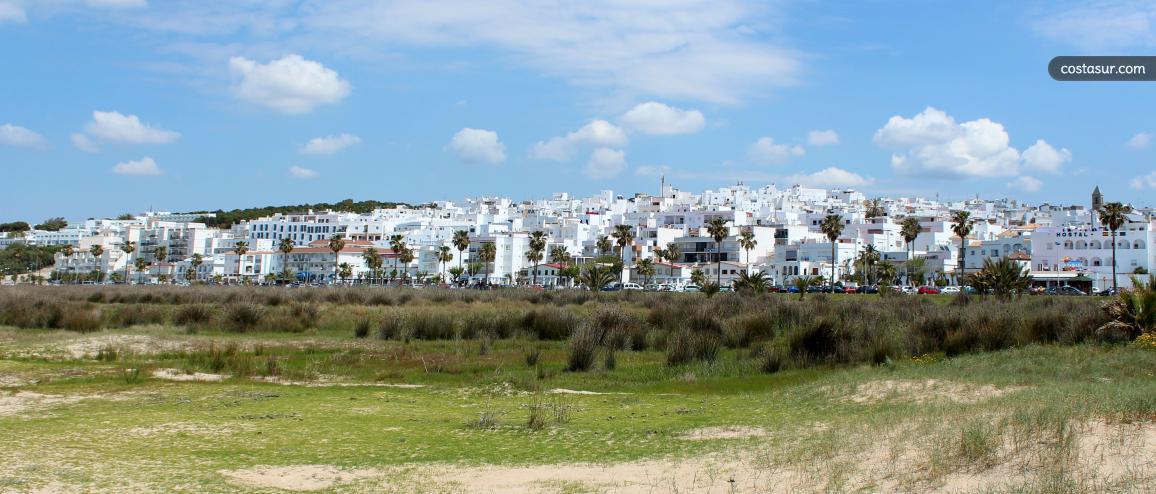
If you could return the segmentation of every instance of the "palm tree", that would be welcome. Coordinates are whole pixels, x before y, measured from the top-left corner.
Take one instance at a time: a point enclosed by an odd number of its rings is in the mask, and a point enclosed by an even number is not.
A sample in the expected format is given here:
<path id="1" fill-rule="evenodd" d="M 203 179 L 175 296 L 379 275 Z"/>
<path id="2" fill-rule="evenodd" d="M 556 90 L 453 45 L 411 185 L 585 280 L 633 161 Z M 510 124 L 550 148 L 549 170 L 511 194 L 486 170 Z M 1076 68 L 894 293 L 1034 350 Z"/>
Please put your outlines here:
<path id="1" fill-rule="evenodd" d="M 563 271 L 564 271 L 571 259 L 570 253 L 566 247 L 561 245 L 557 245 L 551 249 L 550 254 L 551 262 L 555 263 L 559 265 L 559 277 L 560 279 Z"/>
<path id="2" fill-rule="evenodd" d="M 701 286 L 705 285 L 705 281 L 706 281 L 704 272 L 699 268 L 694 268 L 691 273 L 690 279 L 692 283 Z"/>
<path id="3" fill-rule="evenodd" d="M 721 285 L 721 243 L 729 234 L 729 229 L 726 224 L 726 220 L 720 217 L 716 217 L 707 222 L 707 229 L 708 233 L 716 243 L 716 247 L 717 277 L 716 284 Z"/>
<path id="4" fill-rule="evenodd" d="M 799 300 L 803 300 L 810 287 L 818 284 L 819 280 L 818 278 L 810 276 L 797 276 L 793 281 L 794 286 L 797 287 L 800 298 Z"/>
<path id="5" fill-rule="evenodd" d="M 237 241 L 233 250 L 238 255 L 237 264 L 237 272 L 239 280 L 244 278 L 241 269 L 243 257 L 248 251 L 248 243 L 245 241 Z"/>
<path id="6" fill-rule="evenodd" d="M 99 266 L 100 259 L 104 253 L 104 249 L 102 245 L 96 244 L 91 246 L 89 251 L 94 258 L 94 266 Z"/>
<path id="7" fill-rule="evenodd" d="M 969 284 L 981 294 L 990 292 L 1001 298 L 1007 298 L 1017 294 L 1025 293 L 1030 285 L 1031 279 L 1024 268 L 1017 262 L 1008 257 L 1002 257 L 998 260 L 985 259 L 983 267 L 979 271 L 968 276 Z"/>
<path id="8" fill-rule="evenodd" d="M 606 235 L 603 235 L 598 237 L 595 245 L 600 255 L 604 255 L 612 249 L 612 243 Z"/>
<path id="9" fill-rule="evenodd" d="M 889 285 L 893 283 L 898 274 L 895 265 L 889 261 L 883 260 L 885 261 L 880 262 L 876 270 L 877 275 L 880 283 Z"/>
<path id="10" fill-rule="evenodd" d="M 754 273 L 742 272 L 734 284 L 735 291 L 744 292 L 761 293 L 765 292 L 769 284 L 769 280 L 764 272 L 758 271 Z"/>
<path id="11" fill-rule="evenodd" d="M 403 243 L 401 246 L 401 251 L 398 256 L 398 260 L 403 263 L 404 270 L 402 274 L 403 284 L 408 278 L 408 266 L 415 258 L 415 252 Z"/>
<path id="12" fill-rule="evenodd" d="M 335 234 L 329 239 L 328 246 L 335 256 L 334 278 L 337 278 L 339 266 L 338 265 L 340 257 L 340 252 L 345 248 L 345 241 L 342 234 Z"/>
<path id="13" fill-rule="evenodd" d="M 671 242 L 666 245 L 665 251 L 668 261 L 672 263 L 677 263 L 681 255 L 680 249 L 678 244 L 674 242 Z"/>
<path id="14" fill-rule="evenodd" d="M 970 217 L 970 212 L 963 210 L 952 212 L 951 220 L 953 224 L 952 231 L 961 239 L 959 255 L 959 264 L 960 268 L 957 280 L 966 274 L 965 251 L 967 241 L 967 237 L 971 232 L 973 223 Z"/>
<path id="15" fill-rule="evenodd" d="M 283 237 L 280 241 L 278 247 L 279 251 L 282 253 L 283 269 L 283 273 L 289 271 L 289 257 L 295 248 L 295 241 L 290 237 Z"/>
<path id="16" fill-rule="evenodd" d="M 865 201 L 865 218 L 871 218 L 880 217 L 886 214 L 880 199 L 876 198 Z"/>
<path id="17" fill-rule="evenodd" d="M 68 258 L 72 257 L 75 252 L 73 246 L 68 243 L 61 248 L 60 252 L 64 258 Z M 71 266 L 71 270 L 73 273 L 74 282 L 76 281 L 75 270 L 75 266 Z"/>
<path id="18" fill-rule="evenodd" d="M 1131 207 L 1118 202 L 1105 203 L 1099 212 L 1101 223 L 1108 227 L 1111 233 L 1112 241 L 1112 267 L 1113 287 L 1114 291 L 1118 291 L 1117 268 L 1116 254 L 1117 232 L 1127 222 L 1127 216 L 1131 211 Z"/>
<path id="19" fill-rule="evenodd" d="M 377 249 L 371 246 L 364 251 L 362 257 L 366 267 L 369 269 L 373 277 L 373 282 L 377 281 L 377 275 L 382 264 L 381 258 Z"/>
<path id="20" fill-rule="evenodd" d="M 649 285 L 651 279 L 654 275 L 656 271 L 653 260 L 649 258 L 645 258 L 640 260 L 636 265 L 638 274 L 644 277 L 644 286 Z"/>
<path id="21" fill-rule="evenodd" d="M 134 264 L 138 273 L 138 285 L 140 282 L 140 273 L 145 271 L 149 268 L 149 263 L 142 257 L 137 257 L 134 262 Z"/>
<path id="22" fill-rule="evenodd" d="M 341 279 L 343 283 L 352 275 L 353 267 L 349 263 L 345 262 L 346 263 L 341 263 L 336 267 L 338 267 L 337 276 Z"/>
<path id="23" fill-rule="evenodd" d="M 901 223 L 901 234 L 907 244 L 910 251 L 910 255 L 909 260 L 914 258 L 915 253 L 914 242 L 921 231 L 921 226 L 917 217 L 908 217 Z M 910 273 L 908 272 L 907 277 L 910 284 Z"/>
<path id="24" fill-rule="evenodd" d="M 443 245 L 439 247 L 436 255 L 437 259 L 441 264 L 441 282 L 445 283 L 446 263 L 453 260 L 453 256 L 451 247 L 447 245 Z"/>
<path id="25" fill-rule="evenodd" d="M 821 221 L 819 226 L 821 231 L 825 234 L 831 244 L 831 251 L 832 255 L 831 264 L 831 285 L 833 293 L 834 284 L 837 279 L 836 271 L 837 259 L 836 241 L 841 234 L 844 228 L 844 224 L 842 216 L 837 214 L 829 214 Z"/>
<path id="26" fill-rule="evenodd" d="M 754 236 L 753 231 L 746 229 L 740 234 L 738 242 L 740 246 L 746 253 L 746 263 L 750 265 L 750 251 L 756 247 L 758 243 Z"/>
<path id="27" fill-rule="evenodd" d="M 544 252 L 547 245 L 547 233 L 540 231 L 535 231 L 530 234 L 529 249 L 525 255 L 527 260 L 535 267 L 541 262 L 544 256 Z M 537 285 L 536 281 L 537 269 L 533 269 L 532 274 L 532 284 Z"/>
<path id="28" fill-rule="evenodd" d="M 489 281 L 490 263 L 496 259 L 496 245 L 492 242 L 487 242 L 482 244 L 479 250 L 479 256 L 482 263 L 485 275 L 485 285 L 489 286 Z"/>
<path id="29" fill-rule="evenodd" d="M 862 256 L 865 266 L 863 279 L 865 284 L 870 285 L 871 283 L 871 274 L 875 263 L 879 262 L 880 258 L 880 253 L 873 245 L 869 244 L 865 246 Z"/>
<path id="30" fill-rule="evenodd" d="M 127 285 L 129 282 L 129 272 L 130 264 L 127 260 L 136 249 L 136 244 L 132 241 L 126 241 L 121 245 L 121 250 L 126 254 L 125 273 L 125 284 Z"/>
<path id="31" fill-rule="evenodd" d="M 454 232 L 452 243 L 455 249 L 459 250 L 459 268 L 461 268 L 464 257 L 464 252 L 469 248 L 470 244 L 469 233 L 464 230 L 459 230 Z"/>
<path id="32" fill-rule="evenodd" d="M 191 260 L 191 264 L 194 270 L 195 271 L 199 272 L 199 267 L 203 264 L 204 260 L 202 255 L 198 253 L 194 253 Z"/>
<path id="33" fill-rule="evenodd" d="M 620 224 L 614 226 L 614 229 L 610 236 L 614 238 L 619 251 L 618 253 L 625 264 L 625 251 L 628 246 L 630 246 L 634 239 L 634 233 L 633 229 L 630 225 Z"/>
<path id="34" fill-rule="evenodd" d="M 167 259 L 167 248 L 163 246 L 159 246 L 154 249 L 154 260 L 158 263 L 165 262 Z"/>
<path id="35" fill-rule="evenodd" d="M 401 252 L 405 248 L 404 235 L 396 234 L 389 237 L 389 245 L 394 254 L 393 258 L 394 260 L 394 268 L 393 270 L 396 275 L 397 271 L 397 266 Z M 392 275 L 391 277 L 391 284 L 392 282 Z"/>
<path id="36" fill-rule="evenodd" d="M 596 263 L 591 263 L 582 273 L 580 277 L 581 281 L 590 291 L 595 292 L 599 291 L 613 280 L 615 276 L 611 267 L 602 266 Z"/>

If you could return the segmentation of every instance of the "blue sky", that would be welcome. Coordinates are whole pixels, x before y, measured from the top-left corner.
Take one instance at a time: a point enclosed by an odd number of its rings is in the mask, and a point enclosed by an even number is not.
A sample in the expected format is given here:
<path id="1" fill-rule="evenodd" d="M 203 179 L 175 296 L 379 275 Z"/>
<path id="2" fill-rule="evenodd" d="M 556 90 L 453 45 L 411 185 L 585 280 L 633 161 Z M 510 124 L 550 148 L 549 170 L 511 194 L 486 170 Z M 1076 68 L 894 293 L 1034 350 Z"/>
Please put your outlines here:
<path id="1" fill-rule="evenodd" d="M 1086 203 L 1095 184 L 1111 199 L 1145 205 L 1156 186 L 1155 83 L 1058 83 L 1045 70 L 1052 56 L 1071 54 L 1150 54 L 1156 46 L 1156 7 L 1147 1 L 1025 2 L 860 2 L 697 0 L 488 1 L 252 0 L 0 0 L 0 160 L 5 186 L 0 198 L 0 221 L 105 216 L 151 208 L 177 211 L 369 198 L 415 202 L 491 193 L 531 199 L 561 190 L 584 195 L 608 188 L 624 194 L 657 190 L 659 177 L 692 191 L 734 183 L 854 187 L 875 195 L 1012 197 L 1035 203 Z"/>

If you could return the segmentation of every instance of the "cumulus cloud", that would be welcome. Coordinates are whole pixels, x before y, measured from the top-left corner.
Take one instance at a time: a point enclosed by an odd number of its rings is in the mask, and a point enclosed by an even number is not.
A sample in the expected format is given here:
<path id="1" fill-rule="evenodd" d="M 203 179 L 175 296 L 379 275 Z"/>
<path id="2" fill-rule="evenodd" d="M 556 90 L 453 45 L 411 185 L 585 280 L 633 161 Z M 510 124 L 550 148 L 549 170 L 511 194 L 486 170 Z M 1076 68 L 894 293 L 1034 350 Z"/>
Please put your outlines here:
<path id="1" fill-rule="evenodd" d="M 1028 170 L 1039 171 L 1051 173 L 1059 173 L 1063 164 L 1070 162 L 1072 156 L 1069 150 L 1064 148 L 1058 150 L 1053 147 L 1043 140 L 1039 139 L 1031 146 L 1023 152 L 1024 167 Z"/>
<path id="2" fill-rule="evenodd" d="M 27 22 L 27 16 L 25 11 L 21 4 L 11 0 L 0 0 L 0 25 L 10 22 L 13 23 L 23 23 Z"/>
<path id="3" fill-rule="evenodd" d="M 836 167 L 830 167 L 811 174 L 800 174 L 789 176 L 786 181 L 812 187 L 829 188 L 838 188 L 861 187 L 868 186 L 874 183 L 873 179 L 864 177 L 856 173 Z"/>
<path id="4" fill-rule="evenodd" d="M 80 150 L 87 153 L 96 153 L 100 152 L 100 148 L 98 144 L 85 134 L 81 133 L 73 133 L 70 138 L 73 145 Z"/>
<path id="5" fill-rule="evenodd" d="M 1146 175 L 1137 177 L 1136 177 L 1130 181 L 1130 186 L 1135 189 L 1139 190 L 1150 189 L 1156 189 L 1156 170 Z"/>
<path id="6" fill-rule="evenodd" d="M 620 117 L 619 121 L 625 128 L 637 132 L 654 135 L 669 135 L 697 133 L 705 127 L 705 119 L 702 113 L 696 109 L 685 110 L 669 106 L 658 102 L 651 101 L 637 105 Z"/>
<path id="7" fill-rule="evenodd" d="M 1015 189 L 1024 192 L 1030 193 L 1035 192 L 1041 189 L 1043 185 L 1042 181 L 1030 176 L 1020 176 L 1007 183 L 1008 188 Z"/>
<path id="8" fill-rule="evenodd" d="M 506 159 L 504 144 L 499 140 L 499 135 L 495 131 L 480 129 L 464 128 L 453 136 L 448 147 L 461 161 L 469 163 L 485 163 L 494 164 L 502 162 Z"/>
<path id="9" fill-rule="evenodd" d="M 877 145 L 894 150 L 891 160 L 894 170 L 903 174 L 953 177 L 1016 176 L 1019 172 L 1022 164 L 1029 168 L 1043 170 L 1055 169 L 1072 158 L 1066 149 L 1056 150 L 1040 139 L 1033 147 L 1028 164 L 1016 148 L 1010 146 L 1010 137 L 1001 124 L 985 118 L 959 123 L 946 113 L 932 107 L 928 107 L 913 117 L 893 116 L 873 137 Z"/>
<path id="10" fill-rule="evenodd" d="M 812 146 L 821 146 L 834 145 L 839 143 L 839 137 L 836 131 L 832 130 L 811 130 L 808 135 L 808 144 Z"/>
<path id="11" fill-rule="evenodd" d="M 605 120 L 599 120 L 592 121 L 581 128 L 564 136 L 556 137 L 536 143 L 530 154 L 532 158 L 545 160 L 562 161 L 570 160 L 578 150 L 585 147 L 594 148 L 602 147 L 609 148 L 619 148 L 627 146 L 629 142 L 626 132 L 621 128 Z"/>
<path id="12" fill-rule="evenodd" d="M 47 147 L 47 140 L 39 134 L 27 128 L 7 123 L 0 126 L 0 145 L 17 147 L 38 148 L 42 148 Z"/>
<path id="13" fill-rule="evenodd" d="M 1139 132 L 1130 138 L 1125 144 L 1130 148 L 1138 150 L 1145 149 L 1149 146 L 1153 136 L 1151 132 Z"/>
<path id="14" fill-rule="evenodd" d="M 343 133 L 339 135 L 332 135 L 312 139 L 298 151 L 302 154 L 323 155 L 336 153 L 350 146 L 360 143 L 361 139 L 357 136 Z"/>
<path id="15" fill-rule="evenodd" d="M 317 62 L 304 59 L 299 55 L 293 54 L 264 64 L 242 57 L 231 57 L 229 64 L 230 70 L 237 79 L 233 89 L 238 98 L 288 114 L 309 113 L 319 105 L 338 103 L 351 92 L 350 84 L 344 80 L 334 71 Z"/>
<path id="16" fill-rule="evenodd" d="M 298 166 L 291 166 L 289 169 L 289 173 L 292 178 L 303 179 L 310 179 L 315 178 L 319 176 L 318 172 L 314 170 Z"/>
<path id="17" fill-rule="evenodd" d="M 774 142 L 773 138 L 769 137 L 762 137 L 748 147 L 747 156 L 753 163 L 764 165 L 772 165 L 785 163 L 793 157 L 803 156 L 805 153 L 804 147 L 797 145 L 779 144 Z"/>
<path id="18" fill-rule="evenodd" d="M 139 160 L 129 161 L 119 163 L 113 167 L 113 172 L 120 175 L 135 176 L 158 176 L 163 173 L 156 163 L 151 157 L 145 157 Z"/>
<path id="19" fill-rule="evenodd" d="M 115 111 L 109 112 L 94 111 L 92 121 L 85 125 L 85 131 L 92 136 L 107 141 L 134 144 L 160 144 L 169 143 L 179 139 L 181 133 L 157 128 L 142 122 L 136 115 L 125 115 Z"/>
<path id="20" fill-rule="evenodd" d="M 91 7 L 106 8 L 143 8 L 148 6 L 148 0 L 84 0 L 85 4 Z"/>
<path id="21" fill-rule="evenodd" d="M 592 153 L 583 171 L 589 178 L 598 180 L 616 177 L 626 169 L 627 165 L 624 151 L 605 148 L 597 148 Z"/>

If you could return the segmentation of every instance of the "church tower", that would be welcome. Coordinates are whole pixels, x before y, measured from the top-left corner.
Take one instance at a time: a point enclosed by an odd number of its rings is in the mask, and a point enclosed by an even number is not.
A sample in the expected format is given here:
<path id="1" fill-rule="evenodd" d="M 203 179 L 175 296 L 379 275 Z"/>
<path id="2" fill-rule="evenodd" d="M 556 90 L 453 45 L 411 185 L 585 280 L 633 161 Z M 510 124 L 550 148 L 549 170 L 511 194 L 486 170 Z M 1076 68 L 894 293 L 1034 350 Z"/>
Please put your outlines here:
<path id="1" fill-rule="evenodd" d="M 1098 215 L 1103 206 L 1103 196 L 1097 185 L 1092 193 L 1091 216 L 1093 227 L 1098 227 Z"/>

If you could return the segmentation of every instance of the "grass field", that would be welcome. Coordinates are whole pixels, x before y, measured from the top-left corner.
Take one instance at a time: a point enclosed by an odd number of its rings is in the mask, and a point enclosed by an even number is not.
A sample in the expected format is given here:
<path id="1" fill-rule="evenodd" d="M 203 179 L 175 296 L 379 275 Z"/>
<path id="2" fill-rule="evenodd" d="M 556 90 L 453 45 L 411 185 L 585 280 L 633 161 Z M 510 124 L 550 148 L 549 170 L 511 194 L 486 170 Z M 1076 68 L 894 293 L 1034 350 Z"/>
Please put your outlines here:
<path id="1" fill-rule="evenodd" d="M 0 492 L 765 492 L 1153 492 L 1156 486 L 1156 348 L 1147 338 L 1129 343 L 1096 333 L 1098 302 L 1041 299 L 1012 302 L 819 297 L 800 302 L 785 297 L 744 299 L 681 294 L 653 297 L 519 294 L 432 294 L 388 290 L 291 292 L 266 290 L 56 288 L 0 290 L 0 488 Z M 589 333 L 602 327 L 588 370 L 574 370 L 573 360 Z"/>

